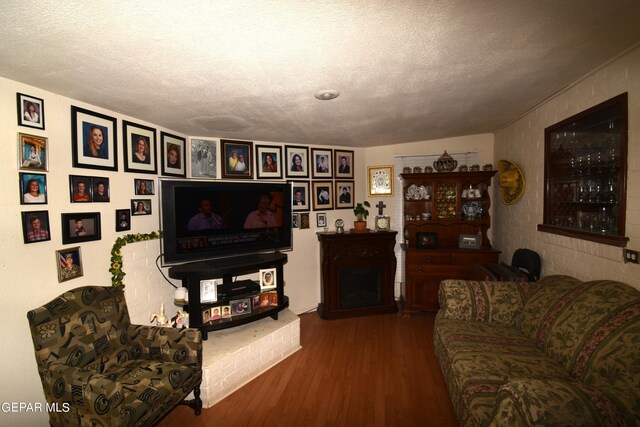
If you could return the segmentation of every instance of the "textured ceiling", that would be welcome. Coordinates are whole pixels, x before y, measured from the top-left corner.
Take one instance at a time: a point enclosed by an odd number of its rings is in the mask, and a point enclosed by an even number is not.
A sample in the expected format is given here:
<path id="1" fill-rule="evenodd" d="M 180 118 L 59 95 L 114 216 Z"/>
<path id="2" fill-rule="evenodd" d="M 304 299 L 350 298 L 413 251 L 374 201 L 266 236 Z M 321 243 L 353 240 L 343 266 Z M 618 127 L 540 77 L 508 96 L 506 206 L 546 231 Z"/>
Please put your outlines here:
<path id="1" fill-rule="evenodd" d="M 190 135 L 322 145 L 372 146 L 493 132 L 600 65 L 640 41 L 640 0 L 388 0 L 256 1 L 242 0 L 142 1 L 2 0 L 0 18 L 0 75 Z M 337 89 L 342 95 L 333 101 L 318 101 L 313 94 L 322 89 Z"/>

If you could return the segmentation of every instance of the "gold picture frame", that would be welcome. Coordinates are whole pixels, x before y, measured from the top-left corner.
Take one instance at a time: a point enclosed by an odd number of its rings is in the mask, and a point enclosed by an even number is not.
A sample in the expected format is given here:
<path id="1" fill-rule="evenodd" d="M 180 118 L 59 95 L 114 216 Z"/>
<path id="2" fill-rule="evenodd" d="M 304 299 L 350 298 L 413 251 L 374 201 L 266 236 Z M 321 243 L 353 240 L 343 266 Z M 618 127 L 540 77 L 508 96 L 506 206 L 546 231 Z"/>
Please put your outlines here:
<path id="1" fill-rule="evenodd" d="M 393 172 L 393 165 L 384 165 L 380 166 L 368 166 L 368 192 L 369 196 L 393 196 L 393 183 L 394 179 Z"/>

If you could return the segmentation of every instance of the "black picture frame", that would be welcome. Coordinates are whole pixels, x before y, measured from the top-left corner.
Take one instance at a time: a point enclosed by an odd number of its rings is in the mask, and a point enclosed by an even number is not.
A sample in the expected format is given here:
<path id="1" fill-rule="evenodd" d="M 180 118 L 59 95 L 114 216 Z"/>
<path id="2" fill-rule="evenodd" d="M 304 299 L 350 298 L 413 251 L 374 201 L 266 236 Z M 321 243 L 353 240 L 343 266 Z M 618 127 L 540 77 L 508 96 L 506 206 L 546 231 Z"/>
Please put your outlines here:
<path id="1" fill-rule="evenodd" d="M 92 202 L 101 203 L 110 202 L 110 183 L 108 177 L 91 177 L 91 198 Z M 101 189 L 101 185 L 103 188 Z"/>
<path id="2" fill-rule="evenodd" d="M 154 180 L 150 179 L 134 179 L 134 195 L 142 195 L 144 196 L 149 195 L 155 195 L 155 184 Z"/>
<path id="3" fill-rule="evenodd" d="M 21 126 L 45 130 L 45 117 L 44 100 L 36 97 L 20 93 L 17 93 L 17 105 L 18 125 Z M 32 106 L 35 111 L 28 111 Z M 34 112 L 36 117 L 32 117 Z"/>
<path id="4" fill-rule="evenodd" d="M 156 129 L 129 121 L 123 120 L 123 142 L 124 164 L 124 171 L 127 172 L 157 174 L 157 141 L 156 137 L 157 133 Z M 138 153 L 138 146 L 140 142 L 143 147 L 142 153 Z"/>
<path id="5" fill-rule="evenodd" d="M 312 168 L 312 177 L 315 179 L 331 179 L 333 176 L 333 149 L 327 149 L 311 148 L 311 159 L 310 163 Z"/>
<path id="6" fill-rule="evenodd" d="M 340 178 L 345 179 L 353 179 L 354 175 L 354 150 L 340 150 L 336 149 L 334 152 L 334 175 L 336 179 Z M 345 162 L 343 165 L 342 159 L 345 158 Z"/>
<path id="7" fill-rule="evenodd" d="M 38 171 L 43 172 L 48 171 L 48 138 L 29 134 L 19 133 L 19 143 L 18 168 L 22 170 Z"/>
<path id="8" fill-rule="evenodd" d="M 220 158 L 221 170 L 221 174 L 222 178 L 233 179 L 252 179 L 254 175 L 253 170 L 254 165 L 253 158 L 253 142 L 249 141 L 229 140 L 221 139 L 221 154 Z"/>
<path id="9" fill-rule="evenodd" d="M 190 156 L 189 169 L 190 177 L 194 178 L 217 179 L 217 143 L 215 140 L 194 138 L 190 138 Z"/>
<path id="10" fill-rule="evenodd" d="M 62 229 L 62 243 L 66 244 L 99 240 L 101 239 L 101 214 L 98 212 L 80 212 L 76 213 L 61 213 Z"/>
<path id="11" fill-rule="evenodd" d="M 23 238 L 25 244 L 36 243 L 51 240 L 50 229 L 50 225 L 48 211 L 44 210 L 42 211 L 32 211 L 22 212 L 22 220 Z M 34 220 L 39 220 L 38 228 L 34 226 Z"/>
<path id="12" fill-rule="evenodd" d="M 299 146 L 285 145 L 285 164 L 283 166 L 286 170 L 286 178 L 309 178 L 309 147 Z M 299 163 L 297 157 L 301 158 Z"/>
<path id="13" fill-rule="evenodd" d="M 161 149 L 162 155 L 161 166 L 161 171 L 162 175 L 180 177 L 186 177 L 186 164 L 185 160 L 186 144 L 186 138 L 164 132 L 161 132 Z"/>
<path id="14" fill-rule="evenodd" d="M 437 249 L 438 245 L 437 240 L 437 232 L 416 232 L 416 247 L 424 249 Z"/>
<path id="15" fill-rule="evenodd" d="M 459 234 L 459 240 L 458 244 L 459 248 L 468 249 L 480 249 L 481 243 L 481 236 L 477 234 Z"/>
<path id="16" fill-rule="evenodd" d="M 81 255 L 79 246 L 75 247 L 58 250 L 55 252 L 59 284 L 60 283 L 83 276 L 83 271 Z M 68 265 L 67 260 L 71 261 Z"/>
<path id="17" fill-rule="evenodd" d="M 278 146 L 264 145 L 255 145 L 255 158 L 256 160 L 255 167 L 257 178 L 262 179 L 282 179 L 282 147 Z M 268 161 L 270 156 L 271 162 Z"/>
<path id="18" fill-rule="evenodd" d="M 296 181 L 292 183 L 292 211 L 296 212 L 305 211 L 309 211 L 311 206 L 309 198 L 310 197 L 309 186 L 309 181 Z M 297 193 L 301 196 L 298 198 Z"/>
<path id="19" fill-rule="evenodd" d="M 117 123 L 115 118 L 99 113 L 75 106 L 71 106 L 72 138 L 72 163 L 73 167 L 116 171 L 118 170 L 117 143 Z M 92 140 L 101 141 L 97 150 Z"/>
<path id="20" fill-rule="evenodd" d="M 69 175 L 70 203 L 88 203 L 92 202 L 92 192 L 93 188 L 91 176 Z"/>
<path id="21" fill-rule="evenodd" d="M 152 203 L 151 199 L 131 199 L 131 212 L 132 216 L 137 216 L 152 215 Z"/>
<path id="22" fill-rule="evenodd" d="M 44 204 L 48 204 L 47 181 L 47 176 L 43 174 L 20 172 L 19 175 L 20 199 L 20 204 L 23 205 Z M 30 190 L 33 183 L 38 183 L 38 195 L 33 195 Z"/>
<path id="23" fill-rule="evenodd" d="M 131 229 L 131 209 L 115 209 L 115 231 L 118 232 L 126 231 Z"/>

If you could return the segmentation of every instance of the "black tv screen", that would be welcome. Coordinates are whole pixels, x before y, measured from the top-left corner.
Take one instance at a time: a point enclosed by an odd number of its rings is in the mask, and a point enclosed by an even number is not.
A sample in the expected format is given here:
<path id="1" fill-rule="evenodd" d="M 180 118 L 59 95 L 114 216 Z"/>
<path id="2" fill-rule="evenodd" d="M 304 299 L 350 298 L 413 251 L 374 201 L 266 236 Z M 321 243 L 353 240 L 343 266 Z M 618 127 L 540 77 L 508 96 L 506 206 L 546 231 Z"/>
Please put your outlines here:
<path id="1" fill-rule="evenodd" d="M 202 181 L 166 179 L 160 178 L 160 196 L 163 264 L 170 264 L 261 252 L 292 249 L 291 208 L 291 184 L 282 182 L 262 182 Z"/>

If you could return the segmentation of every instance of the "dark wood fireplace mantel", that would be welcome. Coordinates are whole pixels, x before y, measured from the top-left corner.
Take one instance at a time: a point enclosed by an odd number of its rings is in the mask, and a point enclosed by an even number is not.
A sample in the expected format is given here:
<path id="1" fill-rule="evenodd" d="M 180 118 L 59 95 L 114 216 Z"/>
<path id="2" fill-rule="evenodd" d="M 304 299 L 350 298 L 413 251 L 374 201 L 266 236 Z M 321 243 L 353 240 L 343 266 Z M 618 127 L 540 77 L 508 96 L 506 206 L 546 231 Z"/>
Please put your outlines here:
<path id="1" fill-rule="evenodd" d="M 317 233 L 321 246 L 320 252 L 322 276 L 321 293 L 321 302 L 318 306 L 318 314 L 324 319 L 330 319 L 396 312 L 398 308 L 394 296 L 394 285 L 396 265 L 396 259 L 394 251 L 396 231 L 384 231 L 362 233 L 349 233 L 321 232 Z"/>

